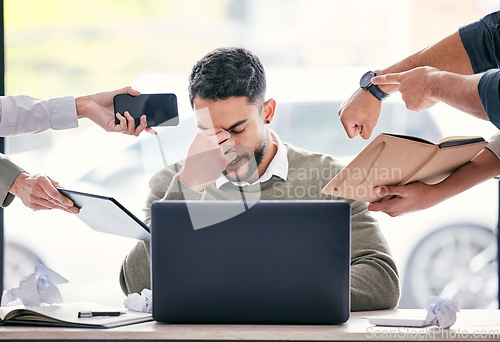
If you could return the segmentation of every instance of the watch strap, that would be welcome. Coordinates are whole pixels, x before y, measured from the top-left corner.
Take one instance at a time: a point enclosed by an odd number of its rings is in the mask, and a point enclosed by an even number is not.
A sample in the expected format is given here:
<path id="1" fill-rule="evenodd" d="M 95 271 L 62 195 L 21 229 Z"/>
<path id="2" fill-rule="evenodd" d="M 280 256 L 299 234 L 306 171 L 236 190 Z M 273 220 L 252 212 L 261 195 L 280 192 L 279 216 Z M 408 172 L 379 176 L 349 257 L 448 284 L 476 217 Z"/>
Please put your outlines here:
<path id="1" fill-rule="evenodd" d="M 366 90 L 371 93 L 374 97 L 381 101 L 388 97 L 389 95 L 381 90 L 379 86 L 374 84 L 371 84 Z"/>

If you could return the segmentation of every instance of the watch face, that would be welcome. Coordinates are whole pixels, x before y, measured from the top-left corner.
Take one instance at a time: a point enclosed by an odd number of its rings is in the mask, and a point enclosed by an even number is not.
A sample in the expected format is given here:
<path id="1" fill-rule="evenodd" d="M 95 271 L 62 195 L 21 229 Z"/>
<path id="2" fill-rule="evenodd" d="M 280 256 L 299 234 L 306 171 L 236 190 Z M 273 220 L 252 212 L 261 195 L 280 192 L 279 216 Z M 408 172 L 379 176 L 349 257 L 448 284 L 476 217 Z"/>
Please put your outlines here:
<path id="1" fill-rule="evenodd" d="M 360 87 L 364 89 L 369 88 L 367 87 L 371 86 L 371 80 L 375 75 L 376 77 L 376 73 L 372 71 L 368 71 L 361 77 L 360 82 Z"/>

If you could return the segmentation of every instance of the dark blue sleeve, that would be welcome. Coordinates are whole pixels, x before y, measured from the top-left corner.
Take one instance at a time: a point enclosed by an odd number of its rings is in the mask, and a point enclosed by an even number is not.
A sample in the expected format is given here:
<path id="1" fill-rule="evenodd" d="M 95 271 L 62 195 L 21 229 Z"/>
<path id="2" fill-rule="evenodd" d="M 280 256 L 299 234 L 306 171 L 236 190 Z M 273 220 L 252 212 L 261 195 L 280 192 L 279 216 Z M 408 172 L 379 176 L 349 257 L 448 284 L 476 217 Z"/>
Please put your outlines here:
<path id="1" fill-rule="evenodd" d="M 500 69 L 491 69 L 484 74 L 481 78 L 478 85 L 478 92 L 484 109 L 491 122 L 498 128 L 500 128 L 500 87 L 499 89 L 500 81 Z"/>
<path id="2" fill-rule="evenodd" d="M 474 73 L 486 72 L 481 78 L 478 85 L 478 91 L 481 102 L 486 113 L 490 120 L 496 127 L 500 128 L 500 70 L 498 69 L 500 66 L 500 11 L 488 15 L 476 22 L 470 24 L 459 29 L 460 36 L 465 49 L 469 57 Z"/>
<path id="3" fill-rule="evenodd" d="M 478 21 L 460 28 L 459 31 L 460 36 L 465 49 L 469 57 L 474 73 L 478 73 L 486 71 L 493 68 L 498 68 L 500 64 L 500 11 L 488 15 Z"/>

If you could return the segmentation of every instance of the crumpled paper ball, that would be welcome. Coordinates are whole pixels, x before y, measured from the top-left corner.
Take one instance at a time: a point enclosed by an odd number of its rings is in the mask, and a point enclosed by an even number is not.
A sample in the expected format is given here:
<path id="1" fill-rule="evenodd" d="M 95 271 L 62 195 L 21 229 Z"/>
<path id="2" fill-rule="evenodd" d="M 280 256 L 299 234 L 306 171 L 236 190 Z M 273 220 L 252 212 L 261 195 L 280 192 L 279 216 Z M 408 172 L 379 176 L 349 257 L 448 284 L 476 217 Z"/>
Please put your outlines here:
<path id="1" fill-rule="evenodd" d="M 142 289 L 141 294 L 135 293 L 128 295 L 123 304 L 128 310 L 133 311 L 139 312 L 152 313 L 152 291 L 148 289 Z"/>
<path id="2" fill-rule="evenodd" d="M 457 302 L 452 299 L 448 298 L 442 298 L 433 296 L 426 302 L 426 306 L 427 314 L 426 321 L 429 325 L 433 325 L 438 326 L 445 329 L 450 328 L 456 321 L 456 315 L 459 311 L 459 307 Z"/>
<path id="3" fill-rule="evenodd" d="M 49 304 L 58 303 L 63 301 L 57 285 L 67 283 L 68 280 L 44 265 L 38 264 L 35 268 L 35 273 L 29 275 L 24 277 L 20 280 L 19 286 L 10 290 L 4 291 L 1 302 L 1 306 L 7 306 L 8 304 L 16 301 L 21 302 L 26 306 L 39 306 L 42 304 Z"/>

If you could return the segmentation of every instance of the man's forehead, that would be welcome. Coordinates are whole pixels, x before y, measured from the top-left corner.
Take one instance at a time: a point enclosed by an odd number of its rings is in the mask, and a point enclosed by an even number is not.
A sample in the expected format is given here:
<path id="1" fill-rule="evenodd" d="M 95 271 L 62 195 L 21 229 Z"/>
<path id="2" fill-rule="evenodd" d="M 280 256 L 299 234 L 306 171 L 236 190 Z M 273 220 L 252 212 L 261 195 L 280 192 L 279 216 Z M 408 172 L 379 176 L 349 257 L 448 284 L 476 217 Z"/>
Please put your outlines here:
<path id="1" fill-rule="evenodd" d="M 228 98 L 222 99 L 216 99 L 214 100 L 210 99 L 206 99 L 195 96 L 193 100 L 193 105 L 195 110 L 198 110 L 207 107 L 214 111 L 220 112 L 231 111 L 251 111 L 256 105 L 250 102 L 249 98 L 242 96 L 233 96 Z"/>
<path id="2" fill-rule="evenodd" d="M 194 115 L 195 113 L 195 118 L 197 123 L 202 122 L 208 121 L 212 121 L 210 111 L 208 107 L 204 107 L 199 109 L 195 108 Z"/>

